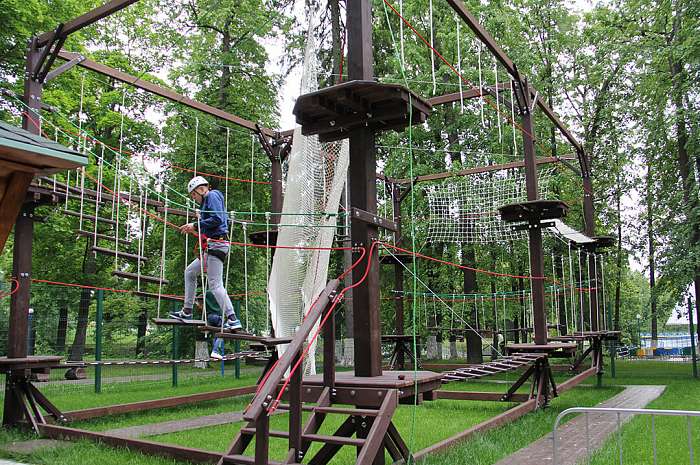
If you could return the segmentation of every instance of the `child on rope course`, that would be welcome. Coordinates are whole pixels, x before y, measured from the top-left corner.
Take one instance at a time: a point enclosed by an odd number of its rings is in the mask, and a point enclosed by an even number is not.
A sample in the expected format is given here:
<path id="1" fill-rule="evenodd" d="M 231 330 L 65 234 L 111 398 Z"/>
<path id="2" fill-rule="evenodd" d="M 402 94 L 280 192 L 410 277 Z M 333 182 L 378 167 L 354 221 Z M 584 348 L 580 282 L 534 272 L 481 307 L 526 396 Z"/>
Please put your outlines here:
<path id="1" fill-rule="evenodd" d="M 227 330 L 239 330 L 242 326 L 234 311 L 232 303 L 224 286 L 223 276 L 225 261 L 230 248 L 228 240 L 228 219 L 223 194 L 217 190 L 210 189 L 208 181 L 200 176 L 196 176 L 188 182 L 188 191 L 192 199 L 200 205 L 200 212 L 198 212 L 198 223 L 188 223 L 180 227 L 180 232 L 184 234 L 199 233 L 203 236 L 200 240 L 200 245 L 206 245 L 206 252 L 204 256 L 209 289 L 214 296 L 220 308 L 224 309 L 225 317 L 223 328 Z M 184 276 L 185 286 L 185 295 L 183 308 L 177 312 L 171 313 L 171 317 L 186 320 L 191 320 L 197 282 L 202 270 L 202 265 L 198 256 L 186 267 Z"/>

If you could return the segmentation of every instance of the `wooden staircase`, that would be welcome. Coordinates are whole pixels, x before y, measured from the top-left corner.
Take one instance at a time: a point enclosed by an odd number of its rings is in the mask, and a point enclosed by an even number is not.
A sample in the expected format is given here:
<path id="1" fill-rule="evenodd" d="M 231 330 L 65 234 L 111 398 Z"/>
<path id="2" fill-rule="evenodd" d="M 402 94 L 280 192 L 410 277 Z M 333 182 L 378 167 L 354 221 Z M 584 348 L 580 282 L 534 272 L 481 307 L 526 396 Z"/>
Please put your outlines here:
<path id="1" fill-rule="evenodd" d="M 248 422 L 238 433 L 218 464 L 258 465 L 307 463 L 313 465 L 327 464 L 343 447 L 351 447 L 357 451 L 356 464 L 371 465 L 379 457 L 383 458 L 385 448 L 394 461 L 410 461 L 409 449 L 392 423 L 392 417 L 399 404 L 400 390 L 395 388 L 367 387 L 347 387 L 347 381 L 336 385 L 333 354 L 334 329 L 333 318 L 328 318 L 323 328 L 324 342 L 324 361 L 323 384 L 317 388 L 303 382 L 301 365 L 291 376 L 281 399 L 286 403 L 276 403 L 285 374 L 293 366 L 299 361 L 307 338 L 317 321 L 330 311 L 338 281 L 333 279 L 328 285 L 306 317 L 286 350 L 259 388 L 244 415 L 244 419 Z M 285 456 L 277 461 L 269 459 L 269 445 L 271 437 L 288 440 L 288 450 Z M 270 430 L 270 417 L 275 409 L 285 412 L 288 417 L 288 430 Z M 325 420 L 331 415 L 337 415 L 345 418 L 331 435 L 327 432 L 321 433 Z M 315 443 L 320 445 L 311 456 L 307 456 Z M 303 412 L 310 413 L 303 422 Z"/>

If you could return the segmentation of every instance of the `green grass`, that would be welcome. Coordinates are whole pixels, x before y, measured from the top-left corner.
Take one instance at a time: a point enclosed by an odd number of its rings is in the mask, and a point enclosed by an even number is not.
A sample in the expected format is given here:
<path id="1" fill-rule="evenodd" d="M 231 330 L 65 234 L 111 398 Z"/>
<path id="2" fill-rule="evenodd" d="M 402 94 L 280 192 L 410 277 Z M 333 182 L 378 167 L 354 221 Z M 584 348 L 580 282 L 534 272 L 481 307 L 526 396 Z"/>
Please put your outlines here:
<path id="1" fill-rule="evenodd" d="M 498 429 L 475 436 L 444 453 L 427 457 L 423 463 L 431 465 L 465 464 L 482 465 L 491 464 L 550 432 L 556 415 L 564 409 L 575 406 L 593 406 L 621 391 L 622 387 L 610 386 L 614 384 L 662 384 L 668 386 L 667 391 L 650 406 L 658 408 L 700 408 L 700 383 L 691 379 L 689 366 L 662 362 L 618 362 L 617 378 L 613 380 L 606 373 L 605 388 L 595 389 L 590 382 L 566 393 L 552 402 L 550 408 L 533 413 Z M 472 402 L 439 400 L 417 406 L 400 406 L 394 417 L 394 422 L 413 451 L 417 451 L 504 411 L 512 405 L 493 402 Z M 135 383 L 122 386 L 114 385 L 114 390 L 99 395 L 66 393 L 54 400 L 65 409 L 132 401 L 253 384 L 255 374 L 249 374 L 237 382 L 231 377 L 188 380 L 186 384 L 176 389 L 171 388 L 168 381 L 160 385 L 149 383 L 145 386 Z M 57 450 L 10 457 L 36 464 L 72 464 L 89 457 L 96 463 L 125 463 L 137 465 L 173 464 L 177 462 L 150 457 L 84 442 L 80 442 Z M 241 410 L 246 402 L 245 398 L 207 402 L 197 405 L 97 419 L 76 424 L 76 426 L 96 431 L 157 422 L 189 418 L 207 414 Z M 217 451 L 223 451 L 241 426 L 241 422 L 151 437 L 151 440 Z M 643 442 L 649 440 L 644 421 L 633 420 L 624 430 L 625 450 L 629 449 L 625 463 L 643 463 Z M 685 435 L 683 419 L 671 429 L 659 419 L 656 426 L 670 431 L 662 433 L 659 429 L 659 448 L 684 448 Z M 485 382 L 453 383 L 446 387 L 451 390 L 506 391 L 508 383 Z M 287 448 L 285 440 L 274 438 L 271 442 L 271 457 L 280 459 Z M 354 451 L 345 447 L 332 463 L 337 464 L 353 463 Z M 342 417 L 330 415 L 320 434 L 330 434 L 339 424 Z M 279 414 L 271 419 L 271 429 L 286 429 L 287 414 Z M 674 457 L 674 461 L 661 463 L 688 463 L 688 457 L 680 451 L 667 450 L 665 455 Z M 3 431 L 0 435 L 0 443 L 25 438 L 21 433 Z M 617 463 L 612 460 L 615 456 L 605 450 L 592 462 L 598 464 Z M 518 377 L 515 372 L 495 377 L 511 382 Z M 700 425 L 693 424 L 694 430 L 700 433 Z"/>
<path id="2" fill-rule="evenodd" d="M 662 396 L 650 403 L 646 408 L 678 410 L 700 410 L 700 380 L 692 379 L 690 364 L 669 363 L 649 361 L 637 361 L 618 365 L 618 379 L 622 379 L 631 384 L 667 385 L 666 389 Z M 657 458 L 659 464 L 690 464 L 687 427 L 688 421 L 685 417 L 655 417 L 655 427 L 657 438 Z M 622 427 L 621 433 L 623 464 L 638 465 L 653 464 L 651 416 L 638 416 Z M 591 463 L 597 465 L 619 463 L 618 435 L 613 435 L 601 449 L 593 455 Z M 700 448 L 700 418 L 694 418 L 690 420 L 692 446 L 695 452 Z M 698 460 L 697 452 L 694 453 L 695 464 Z"/>
<path id="3" fill-rule="evenodd" d="M 241 379 L 235 379 L 232 374 L 222 377 L 215 376 L 207 377 L 191 377 L 180 380 L 178 387 L 172 387 L 171 380 L 125 383 L 117 383 L 104 385 L 101 394 L 96 394 L 91 385 L 83 386 L 79 389 L 74 386 L 43 386 L 39 384 L 39 388 L 63 411 L 68 411 L 117 404 L 157 399 L 165 397 L 178 396 L 203 392 L 253 385 L 257 381 L 258 373 L 254 372 L 241 373 Z"/>

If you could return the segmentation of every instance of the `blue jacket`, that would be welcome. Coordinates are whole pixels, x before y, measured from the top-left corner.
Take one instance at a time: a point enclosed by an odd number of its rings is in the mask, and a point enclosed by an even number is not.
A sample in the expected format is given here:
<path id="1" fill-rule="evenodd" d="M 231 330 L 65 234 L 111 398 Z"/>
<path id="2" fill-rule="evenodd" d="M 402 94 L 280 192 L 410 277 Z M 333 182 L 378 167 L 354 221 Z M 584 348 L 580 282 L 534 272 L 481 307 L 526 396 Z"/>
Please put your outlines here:
<path id="1" fill-rule="evenodd" d="M 201 212 L 200 223 L 201 233 L 208 237 L 216 237 L 228 234 L 228 217 L 226 212 L 226 208 L 224 204 L 224 198 L 221 192 L 217 190 L 211 190 L 204 198 L 201 208 Z"/>

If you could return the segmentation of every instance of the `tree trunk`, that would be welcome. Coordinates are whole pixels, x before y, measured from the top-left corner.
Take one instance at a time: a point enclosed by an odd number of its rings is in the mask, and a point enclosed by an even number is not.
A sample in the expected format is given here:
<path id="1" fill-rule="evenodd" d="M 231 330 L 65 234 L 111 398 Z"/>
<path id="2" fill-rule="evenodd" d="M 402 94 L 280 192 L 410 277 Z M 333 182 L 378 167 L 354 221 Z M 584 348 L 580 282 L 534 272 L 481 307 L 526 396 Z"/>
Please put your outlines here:
<path id="1" fill-rule="evenodd" d="M 647 207 L 647 228 L 649 272 L 650 298 L 651 320 L 651 347 L 655 349 L 658 337 L 657 330 L 657 299 L 655 285 L 655 256 L 654 233 L 653 217 L 652 194 L 652 174 L 651 161 L 647 160 L 647 165 L 646 199 Z"/>
<path id="2" fill-rule="evenodd" d="M 481 338 L 479 334 L 476 330 L 476 322 L 478 319 L 478 311 L 475 298 L 471 313 L 470 323 L 472 327 L 467 329 L 466 335 L 467 355 L 467 363 L 482 363 L 483 361 Z M 464 294 L 471 294 L 477 291 L 476 271 L 468 269 L 464 269 L 463 286 L 463 290 Z M 474 268 L 476 260 L 473 246 L 467 246 L 463 254 L 463 264 Z"/>
<path id="3" fill-rule="evenodd" d="M 148 312 L 145 307 L 139 315 L 137 332 L 136 349 L 135 353 L 137 357 L 141 355 L 146 355 L 145 339 L 147 327 L 148 317 Z"/>
<path id="4" fill-rule="evenodd" d="M 67 323 L 68 323 L 68 310 L 69 308 L 67 303 L 66 303 L 60 307 L 59 312 L 59 319 L 58 323 L 56 336 L 55 349 L 57 354 L 64 354 L 66 347 Z"/>
<path id="5" fill-rule="evenodd" d="M 89 311 L 91 300 L 91 290 L 87 288 L 81 289 L 76 330 L 73 343 L 71 347 L 68 361 L 81 361 L 84 355 L 87 329 L 89 316 Z M 86 247 L 83 264 L 83 274 L 86 276 L 94 276 L 96 270 L 96 266 L 94 254 L 89 251 L 90 244 L 88 239 L 86 242 Z"/>
<path id="6" fill-rule="evenodd" d="M 616 210 L 617 232 L 616 266 L 615 302 L 614 311 L 614 318 L 613 329 L 616 331 L 620 331 L 620 317 L 621 295 L 622 263 L 622 233 L 621 210 L 621 178 L 618 170 L 617 178 L 616 197 Z"/>
<path id="7" fill-rule="evenodd" d="M 683 69 L 684 64 L 673 55 L 669 56 L 669 66 L 672 84 L 672 99 L 674 111 L 677 141 L 677 158 L 683 189 L 683 196 L 687 219 L 690 224 L 690 231 L 689 246 L 693 249 L 697 247 L 700 237 L 700 226 L 698 222 L 696 210 L 697 204 L 697 198 L 695 194 L 695 172 L 691 173 L 692 167 L 688 154 L 687 148 L 688 136 L 684 104 L 685 99 L 683 87 L 687 77 Z M 669 45 L 674 46 L 674 38 L 678 37 L 681 24 L 681 13 L 676 11 L 673 20 L 673 31 L 669 39 Z M 700 267 L 695 263 L 693 279 L 696 296 L 700 295 Z M 696 298 L 696 322 L 700 317 L 700 299 Z M 700 325 L 698 325 L 697 333 L 700 337 Z"/>

